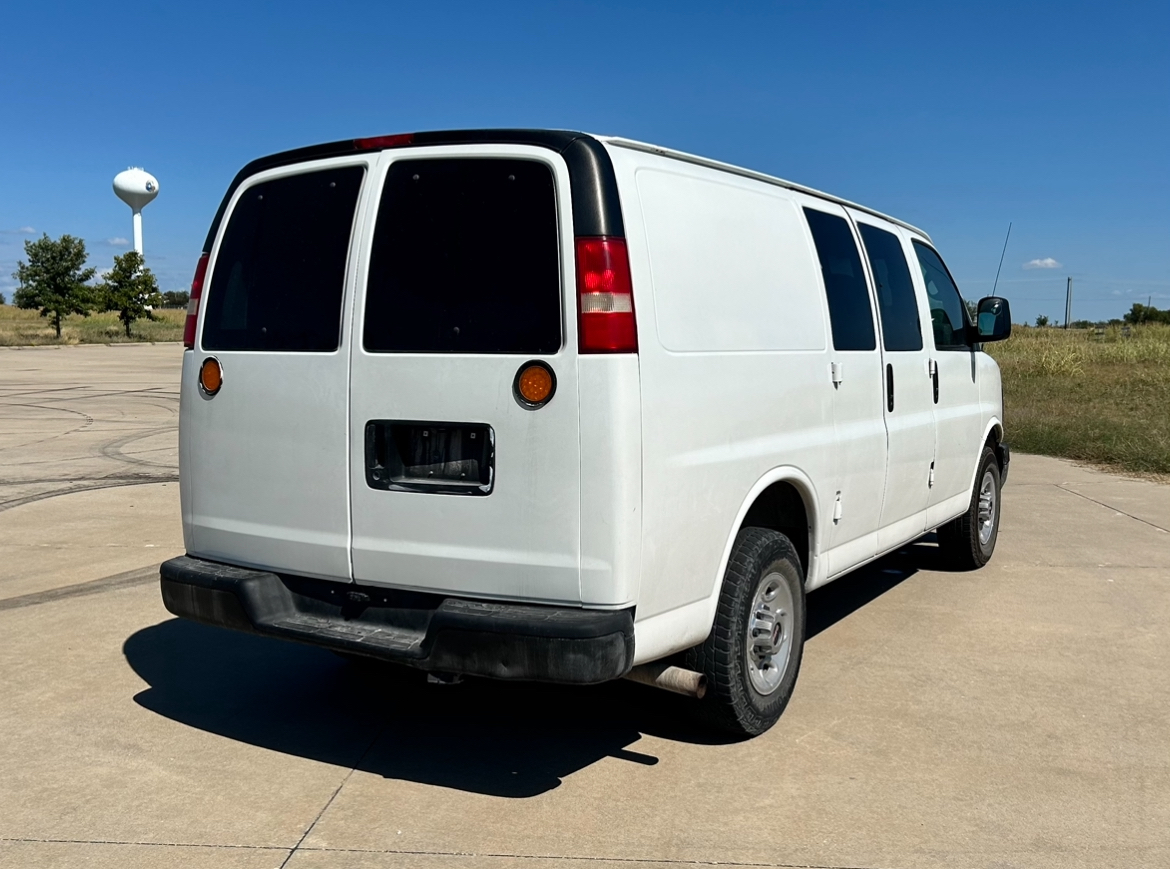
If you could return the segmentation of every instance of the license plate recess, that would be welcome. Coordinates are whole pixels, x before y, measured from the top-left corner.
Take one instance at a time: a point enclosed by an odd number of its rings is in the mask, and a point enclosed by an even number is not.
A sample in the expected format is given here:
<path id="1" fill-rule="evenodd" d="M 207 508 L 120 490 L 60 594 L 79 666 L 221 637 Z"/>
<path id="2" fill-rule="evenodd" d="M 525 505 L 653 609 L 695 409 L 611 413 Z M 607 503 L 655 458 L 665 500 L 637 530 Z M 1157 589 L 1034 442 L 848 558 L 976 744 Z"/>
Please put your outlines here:
<path id="1" fill-rule="evenodd" d="M 489 425 L 474 423 L 380 420 L 370 420 L 365 427 L 366 480 L 369 487 L 384 490 L 479 496 L 490 495 L 494 485 L 494 431 Z"/>

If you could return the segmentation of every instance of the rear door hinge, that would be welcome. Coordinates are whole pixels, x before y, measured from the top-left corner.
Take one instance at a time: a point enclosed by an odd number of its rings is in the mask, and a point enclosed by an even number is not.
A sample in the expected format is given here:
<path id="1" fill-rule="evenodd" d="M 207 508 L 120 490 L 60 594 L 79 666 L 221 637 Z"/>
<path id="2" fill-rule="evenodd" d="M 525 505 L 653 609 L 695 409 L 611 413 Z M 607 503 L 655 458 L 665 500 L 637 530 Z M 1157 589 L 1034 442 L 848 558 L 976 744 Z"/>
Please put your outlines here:
<path id="1" fill-rule="evenodd" d="M 928 488 L 932 488 L 934 484 L 935 478 L 935 463 L 932 461 L 930 465 L 928 477 Z"/>
<path id="2" fill-rule="evenodd" d="M 831 362 L 831 373 L 832 383 L 836 386 L 840 384 L 843 380 L 843 363 L 839 362 Z"/>
<path id="3" fill-rule="evenodd" d="M 835 524 L 840 522 L 843 514 L 842 507 L 841 492 L 837 491 L 832 517 Z"/>

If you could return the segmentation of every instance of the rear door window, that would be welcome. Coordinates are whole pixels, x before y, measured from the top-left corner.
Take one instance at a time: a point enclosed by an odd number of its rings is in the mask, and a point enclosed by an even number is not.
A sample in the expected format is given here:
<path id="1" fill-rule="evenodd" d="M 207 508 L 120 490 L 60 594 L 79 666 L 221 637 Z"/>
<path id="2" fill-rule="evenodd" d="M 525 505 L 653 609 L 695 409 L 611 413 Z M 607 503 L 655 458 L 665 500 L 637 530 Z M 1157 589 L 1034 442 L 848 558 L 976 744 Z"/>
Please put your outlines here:
<path id="1" fill-rule="evenodd" d="M 966 339 L 966 328 L 967 320 L 964 310 L 964 302 L 943 261 L 933 249 L 915 240 L 913 245 L 921 269 L 928 298 L 936 349 L 969 349 Z"/>
<path id="2" fill-rule="evenodd" d="M 533 160 L 481 158 L 398 160 L 389 168 L 378 212 L 366 290 L 363 347 L 371 353 L 556 353 L 562 343 L 561 272 L 556 197 L 551 167 Z"/>
<path id="3" fill-rule="evenodd" d="M 334 351 L 339 345 L 345 271 L 357 200 L 365 170 L 363 166 L 351 166 L 278 178 L 248 187 L 237 201 L 221 242 L 205 304 L 202 348 L 209 350 L 276 351 Z"/>
<path id="4" fill-rule="evenodd" d="M 867 224 L 858 224 L 872 270 L 877 292 L 882 327 L 884 348 L 888 351 L 915 351 L 923 348 L 919 313 L 911 276 L 899 238 L 892 233 Z"/>
<path id="5" fill-rule="evenodd" d="M 818 254 L 828 301 L 834 346 L 835 350 L 875 350 L 876 346 L 871 301 L 856 243 L 846 220 L 842 217 L 812 209 L 804 208 Z"/>

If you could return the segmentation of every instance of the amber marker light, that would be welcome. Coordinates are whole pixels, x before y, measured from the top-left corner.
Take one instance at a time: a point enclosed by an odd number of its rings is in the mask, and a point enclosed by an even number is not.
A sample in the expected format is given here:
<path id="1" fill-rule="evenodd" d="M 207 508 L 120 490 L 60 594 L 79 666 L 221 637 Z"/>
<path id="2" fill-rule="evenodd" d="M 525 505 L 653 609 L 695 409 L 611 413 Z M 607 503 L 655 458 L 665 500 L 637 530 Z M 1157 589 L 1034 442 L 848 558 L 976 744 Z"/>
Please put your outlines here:
<path id="1" fill-rule="evenodd" d="M 514 394 L 519 404 L 524 408 L 534 410 L 546 405 L 555 392 L 556 384 L 555 374 L 545 362 L 531 361 L 522 365 L 516 376 L 514 383 Z"/>
<path id="2" fill-rule="evenodd" d="M 221 365 L 216 357 L 208 357 L 202 363 L 199 373 L 199 385 L 202 392 L 209 397 L 216 395 L 222 386 L 223 382 L 223 374 Z"/>

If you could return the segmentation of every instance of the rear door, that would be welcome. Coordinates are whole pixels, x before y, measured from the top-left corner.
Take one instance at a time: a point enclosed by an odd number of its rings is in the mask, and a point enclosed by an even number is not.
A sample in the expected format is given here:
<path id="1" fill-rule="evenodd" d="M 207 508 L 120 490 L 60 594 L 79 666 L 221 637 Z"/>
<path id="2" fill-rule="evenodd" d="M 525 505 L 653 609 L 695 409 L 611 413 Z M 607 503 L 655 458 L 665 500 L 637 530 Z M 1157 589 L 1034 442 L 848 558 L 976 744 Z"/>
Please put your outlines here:
<path id="1" fill-rule="evenodd" d="M 888 452 L 885 488 L 880 518 L 879 546 L 885 550 L 924 532 L 935 445 L 935 426 L 928 351 L 923 342 L 921 311 L 901 234 L 889 224 L 880 225 L 866 214 L 853 213 L 865 250 L 876 297 L 880 323 Z"/>
<path id="2" fill-rule="evenodd" d="M 341 329 L 352 293 L 349 260 L 369 158 L 359 157 L 303 164 L 262 173 L 246 181 L 232 198 L 210 260 L 210 282 L 204 295 L 199 343 L 185 360 L 182 416 L 185 480 L 191 492 L 191 554 L 296 574 L 349 581 L 348 541 L 347 405 L 348 353 Z M 223 387 L 211 398 L 196 387 L 197 368 L 209 355 L 219 358 L 223 372 Z"/>
<path id="3" fill-rule="evenodd" d="M 350 473 L 353 571 L 356 582 L 477 597 L 554 602 L 580 601 L 580 429 L 578 413 L 572 231 L 568 173 L 562 160 L 550 151 L 534 147 L 485 145 L 384 151 L 369 208 L 372 228 L 362 256 L 362 277 L 351 352 Z M 550 401 L 534 409 L 518 396 L 518 375 L 536 362 L 556 386 Z"/>

